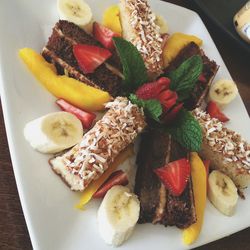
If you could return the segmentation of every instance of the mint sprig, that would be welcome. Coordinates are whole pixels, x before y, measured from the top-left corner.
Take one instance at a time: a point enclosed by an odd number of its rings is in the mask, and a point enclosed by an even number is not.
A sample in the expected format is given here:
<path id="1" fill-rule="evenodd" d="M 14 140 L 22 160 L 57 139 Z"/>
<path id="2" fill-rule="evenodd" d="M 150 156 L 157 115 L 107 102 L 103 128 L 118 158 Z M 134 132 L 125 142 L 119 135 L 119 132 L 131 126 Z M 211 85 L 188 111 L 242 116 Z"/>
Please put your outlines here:
<path id="1" fill-rule="evenodd" d="M 170 80 L 171 78 L 170 89 L 177 92 L 179 101 L 182 101 L 188 98 L 193 90 L 196 84 L 201 73 L 202 73 L 203 65 L 201 56 L 197 55 L 194 55 L 188 59 L 183 62 L 176 70 L 170 72 L 169 75 Z"/>
<path id="2" fill-rule="evenodd" d="M 166 127 L 167 131 L 167 132 L 171 134 L 175 140 L 179 142 L 182 146 L 191 151 L 197 152 L 200 150 L 202 141 L 202 131 L 200 126 L 198 122 L 192 115 L 192 114 L 184 109 L 182 109 L 179 113 L 174 123 Z"/>
<path id="3" fill-rule="evenodd" d="M 161 120 L 159 119 L 162 113 L 162 107 L 159 101 L 155 99 L 145 100 L 140 99 L 134 94 L 130 94 L 129 97 L 130 101 L 138 106 L 143 108 L 145 113 L 151 118 L 158 122 Z"/>
<path id="4" fill-rule="evenodd" d="M 123 69 L 124 81 L 124 88 L 127 93 L 129 93 L 133 92 L 144 83 L 148 81 L 148 77 L 146 68 L 143 60 L 141 55 L 135 46 L 131 43 L 120 37 L 113 37 L 114 44 L 116 48 L 120 58 L 122 65 Z"/>

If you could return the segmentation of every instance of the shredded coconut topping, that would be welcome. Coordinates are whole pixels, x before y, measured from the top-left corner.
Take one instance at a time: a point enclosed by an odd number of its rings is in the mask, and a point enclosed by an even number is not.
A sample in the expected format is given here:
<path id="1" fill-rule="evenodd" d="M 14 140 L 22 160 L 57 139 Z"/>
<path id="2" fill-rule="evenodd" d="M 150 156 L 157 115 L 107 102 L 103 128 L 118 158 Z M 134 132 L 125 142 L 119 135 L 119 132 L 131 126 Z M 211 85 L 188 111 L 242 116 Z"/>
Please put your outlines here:
<path id="1" fill-rule="evenodd" d="M 144 60 L 147 69 L 152 72 L 157 72 L 161 73 L 163 65 L 162 64 L 162 44 L 163 40 L 160 34 L 160 28 L 155 22 L 156 16 L 152 11 L 149 5 L 147 0 L 125 0 L 126 7 L 130 14 L 129 22 L 132 27 L 135 31 L 137 35 L 132 38 L 131 41 L 137 48 L 141 54 Z"/>
<path id="2" fill-rule="evenodd" d="M 83 187 L 86 187 L 93 179 L 97 179 L 108 167 L 113 161 L 116 156 L 137 137 L 138 133 L 142 131 L 146 124 L 145 123 L 143 111 L 133 104 L 125 97 L 117 97 L 114 101 L 106 104 L 106 108 L 109 109 L 102 119 L 97 122 L 94 127 L 83 136 L 81 143 L 74 147 L 71 154 L 67 158 L 66 166 L 71 173 L 75 175 L 78 175 L 83 182 Z"/>
<path id="3" fill-rule="evenodd" d="M 204 136 L 204 140 L 210 145 L 213 151 L 221 153 L 223 154 L 225 163 L 230 162 L 235 162 L 238 169 L 244 171 L 250 175 L 250 145 L 246 141 L 242 140 L 241 136 L 237 133 L 225 127 L 219 120 L 215 118 L 211 118 L 209 114 L 208 114 L 198 108 L 193 111 L 194 115 L 202 127 Z"/>

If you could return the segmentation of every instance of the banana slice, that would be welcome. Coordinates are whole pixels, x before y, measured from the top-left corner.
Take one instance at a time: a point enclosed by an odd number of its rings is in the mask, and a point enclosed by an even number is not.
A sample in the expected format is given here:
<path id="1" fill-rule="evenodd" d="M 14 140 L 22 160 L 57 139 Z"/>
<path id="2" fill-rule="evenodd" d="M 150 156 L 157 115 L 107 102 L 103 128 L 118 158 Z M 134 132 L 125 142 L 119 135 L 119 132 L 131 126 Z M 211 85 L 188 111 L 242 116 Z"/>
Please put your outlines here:
<path id="1" fill-rule="evenodd" d="M 164 18 L 160 15 L 156 15 L 155 23 L 160 27 L 160 33 L 163 34 L 167 33 L 168 31 L 168 26 Z"/>
<path id="2" fill-rule="evenodd" d="M 69 21 L 74 23 L 82 28 L 87 30 L 89 32 L 92 26 L 92 12 L 89 6 L 85 1 L 81 0 L 57 0 L 57 7 L 59 14 L 60 19 Z"/>
<path id="3" fill-rule="evenodd" d="M 208 182 L 208 197 L 211 202 L 219 211 L 225 215 L 230 216 L 232 216 L 235 212 L 236 207 L 238 199 L 238 196 L 237 189 L 234 183 L 228 176 L 217 170 L 215 170 L 209 175 Z"/>
<path id="4" fill-rule="evenodd" d="M 26 124 L 24 128 L 24 136 L 26 140 L 30 143 L 33 148 L 42 153 L 56 153 L 73 146 L 81 141 L 83 134 L 83 130 L 82 125 L 80 120 L 76 118 L 76 116 L 67 112 L 60 111 L 62 112 L 54 112 L 36 119 Z"/>
<path id="5" fill-rule="evenodd" d="M 129 238 L 137 221 L 139 217 L 140 206 L 138 198 L 134 194 L 130 193 L 129 188 L 122 186 L 118 185 L 112 187 L 107 193 L 104 198 L 98 211 L 98 221 L 99 231 L 102 237 L 106 243 L 114 246 L 118 246 L 122 244 L 126 240 Z"/>
<path id="6" fill-rule="evenodd" d="M 234 81 L 225 79 L 221 79 L 213 84 L 210 89 L 209 94 L 210 99 L 215 102 L 220 106 L 223 107 L 231 102 L 236 96 L 238 92 L 238 89 Z"/>

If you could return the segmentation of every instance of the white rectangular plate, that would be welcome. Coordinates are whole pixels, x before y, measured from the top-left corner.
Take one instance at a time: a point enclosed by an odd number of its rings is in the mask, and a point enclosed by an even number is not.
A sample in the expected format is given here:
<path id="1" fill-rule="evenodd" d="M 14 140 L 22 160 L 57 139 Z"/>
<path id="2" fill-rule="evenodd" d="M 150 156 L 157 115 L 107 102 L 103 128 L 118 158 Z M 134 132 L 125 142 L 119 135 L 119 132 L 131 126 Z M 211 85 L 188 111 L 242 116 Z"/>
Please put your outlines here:
<path id="1" fill-rule="evenodd" d="M 23 127 L 27 122 L 47 113 L 58 110 L 54 102 L 55 98 L 43 88 L 39 84 L 26 68 L 18 57 L 18 49 L 29 46 L 39 52 L 46 43 L 52 28 L 59 18 L 56 7 L 56 0 L 10 0 L 1 1 L 0 16 L 0 87 L 6 127 L 11 156 L 20 198 L 34 249 L 44 249 L 49 250 L 62 249 L 100 249 L 104 250 L 113 248 L 104 244 L 98 233 L 96 217 L 99 201 L 92 201 L 84 212 L 74 209 L 73 205 L 79 200 L 79 194 L 71 192 L 58 177 L 50 169 L 47 156 L 35 152 L 23 138 Z M 196 35 L 204 41 L 203 48 L 208 56 L 216 61 L 221 66 L 216 78 L 231 78 L 228 71 L 206 28 L 197 14 L 191 11 L 171 4 L 158 1 L 151 1 L 152 7 L 155 12 L 164 16 L 168 23 L 171 33 L 177 31 Z M 208 201 L 205 216 L 203 229 L 198 240 L 192 247 L 199 246 L 231 234 L 249 226 L 250 222 L 250 194 L 249 189 L 246 193 L 248 199 L 239 201 L 236 213 L 232 218 L 222 216 Z M 173 227 L 165 227 L 158 225 L 145 224 L 136 226 L 134 233 L 130 239 L 118 249 L 135 249 L 139 250 L 154 249 L 188 249 L 181 242 L 181 231 Z M 250 141 L 250 135 L 249 131 L 250 123 L 248 115 L 239 95 L 224 111 L 231 119 L 228 125 L 242 134 L 244 138 Z M 119 2 L 110 0 L 102 1 L 89 0 L 95 19 L 100 21 L 104 9 L 108 6 Z"/>

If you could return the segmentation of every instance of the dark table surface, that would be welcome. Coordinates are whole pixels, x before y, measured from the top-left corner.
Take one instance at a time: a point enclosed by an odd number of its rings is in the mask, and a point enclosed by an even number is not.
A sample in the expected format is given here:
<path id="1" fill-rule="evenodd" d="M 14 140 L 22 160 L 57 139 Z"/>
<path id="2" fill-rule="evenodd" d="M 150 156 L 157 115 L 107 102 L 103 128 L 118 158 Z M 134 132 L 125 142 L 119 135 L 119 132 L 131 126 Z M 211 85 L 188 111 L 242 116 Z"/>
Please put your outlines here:
<path id="1" fill-rule="evenodd" d="M 24 249 L 22 250 L 32 249 L 31 243 L 23 215 L 16 187 L 6 136 L 1 103 L 0 105 L 0 249 Z M 231 41 L 205 17 L 201 15 L 225 62 L 233 78 L 237 83 L 242 98 L 249 113 L 250 113 L 250 80 L 249 59 L 247 55 L 236 46 L 233 41 Z M 250 228 L 249 228 L 225 238 L 201 247 L 196 249 L 205 250 L 250 250 Z M 196 10 L 189 0 L 171 0 L 170 2 Z"/>

